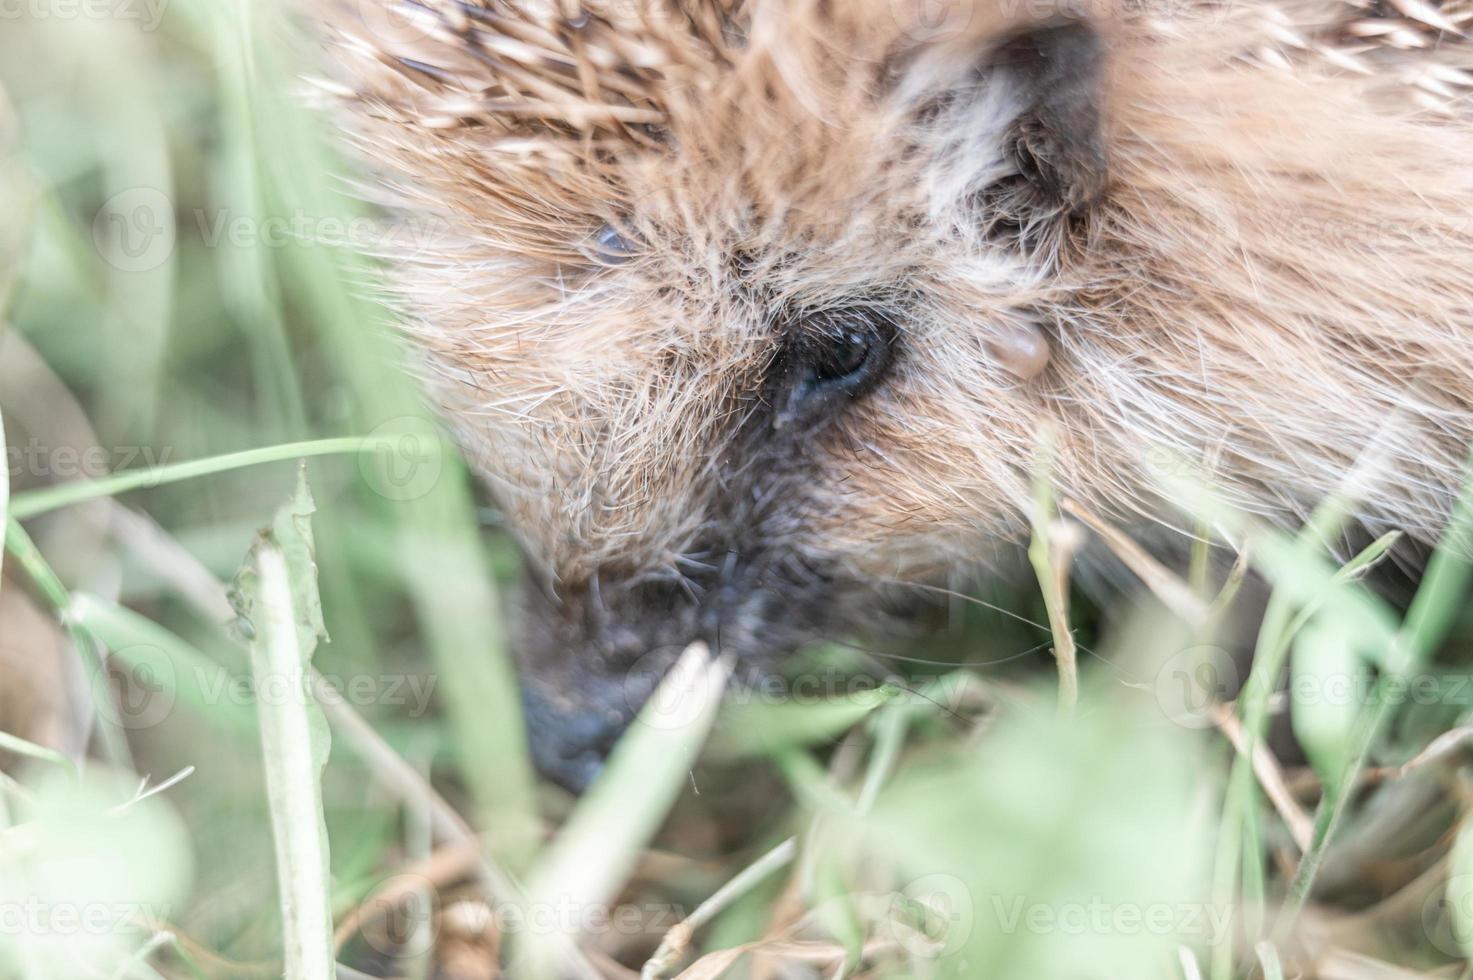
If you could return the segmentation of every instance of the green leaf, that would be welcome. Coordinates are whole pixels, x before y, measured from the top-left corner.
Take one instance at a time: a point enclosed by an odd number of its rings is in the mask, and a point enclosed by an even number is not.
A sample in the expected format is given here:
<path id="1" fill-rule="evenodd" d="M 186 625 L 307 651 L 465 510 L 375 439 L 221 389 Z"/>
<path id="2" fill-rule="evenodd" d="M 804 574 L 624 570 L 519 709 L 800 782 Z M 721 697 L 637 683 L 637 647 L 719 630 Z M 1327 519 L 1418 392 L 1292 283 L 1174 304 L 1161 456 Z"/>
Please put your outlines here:
<path id="1" fill-rule="evenodd" d="M 858 965 L 863 958 L 862 951 L 866 935 L 866 928 L 856 904 L 856 888 L 846 877 L 844 871 L 849 862 L 844 862 L 841 855 L 831 853 L 815 863 L 812 902 L 815 917 L 846 949 L 850 967 Z M 820 833 L 825 823 L 821 818 L 815 822 L 813 830 Z"/>
<path id="2" fill-rule="evenodd" d="M 1406 671 L 1425 661 L 1446 637 L 1456 616 L 1463 608 L 1473 570 L 1468 560 L 1473 551 L 1473 465 L 1465 470 L 1462 490 L 1455 504 L 1450 520 L 1428 565 L 1406 617 L 1397 643 L 1398 661 L 1391 665 L 1393 670 Z"/>
<path id="3" fill-rule="evenodd" d="M 735 759 L 761 755 L 775 756 L 786 750 L 832 740 L 842 735 L 877 709 L 893 701 L 901 692 L 897 688 L 885 686 L 827 699 L 817 703 L 795 700 L 778 703 L 765 703 L 760 700 L 730 699 L 722 711 L 708 751 L 712 758 Z"/>
<path id="4" fill-rule="evenodd" d="M 1346 762 L 1346 754 L 1364 698 L 1359 696 L 1370 692 L 1368 668 L 1356 651 L 1353 636 L 1342 620 L 1317 616 L 1301 629 L 1295 640 L 1290 666 L 1290 693 L 1293 705 L 1290 713 L 1293 730 L 1315 770 L 1332 793 L 1338 793 Z"/>
<path id="5" fill-rule="evenodd" d="M 870 814 L 852 823 L 877 858 L 894 864 L 906 883 L 896 891 L 936 911 L 941 930 L 925 929 L 937 948 L 929 950 L 907 929 L 894 931 L 902 946 L 932 960 L 930 975 L 972 977 L 1150 976 L 1178 944 L 1202 947 L 1226 940 L 1225 908 L 1204 906 L 1206 851 L 1188 816 L 1200 797 L 1200 757 L 1183 732 L 1106 689 L 1093 689 L 1090 711 L 1059 719 L 1052 711 L 1005 711 L 980 743 L 910 764 L 883 789 Z M 844 821 L 832 821 L 835 837 L 846 833 Z"/>
<path id="6" fill-rule="evenodd" d="M 255 678 L 264 770 L 276 854 L 285 980 L 315 980 L 335 975 L 327 840 L 320 779 L 331 747 L 326 721 L 311 694 L 309 664 L 319 639 L 325 638 L 317 590 L 310 521 L 314 507 L 304 473 L 300 473 L 293 498 L 279 510 L 270 529 L 260 532 L 237 579 L 238 603 L 252 624 L 251 659 Z"/>
<path id="7" fill-rule="evenodd" d="M 121 661 L 131 678 L 146 682 L 144 693 L 165 703 L 161 709 L 159 704 L 134 705 L 124 723 L 130 729 L 157 722 L 177 704 L 202 718 L 205 722 L 231 732 L 256 734 L 256 719 L 247 706 L 226 696 L 235 690 L 236 675 L 164 627 L 131 610 L 94 595 L 80 593 L 73 596 L 66 617 L 89 631 L 109 649 L 111 659 Z"/>

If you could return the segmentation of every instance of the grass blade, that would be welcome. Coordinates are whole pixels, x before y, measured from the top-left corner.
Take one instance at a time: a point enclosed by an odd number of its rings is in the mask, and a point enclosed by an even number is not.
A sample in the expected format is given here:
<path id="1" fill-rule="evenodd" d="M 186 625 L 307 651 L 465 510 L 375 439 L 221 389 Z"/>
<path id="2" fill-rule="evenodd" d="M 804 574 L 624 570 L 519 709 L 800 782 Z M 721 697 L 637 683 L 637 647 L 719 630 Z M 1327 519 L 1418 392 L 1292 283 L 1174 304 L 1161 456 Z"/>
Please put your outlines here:
<path id="1" fill-rule="evenodd" d="M 1426 660 L 1447 635 L 1455 617 L 1461 611 L 1473 570 L 1468 561 L 1473 550 L 1473 465 L 1469 466 L 1463 487 L 1452 513 L 1449 525 L 1432 557 L 1405 619 L 1396 648 L 1401 662 L 1391 664 L 1393 670 L 1403 671 Z"/>
<path id="2" fill-rule="evenodd" d="M 100 641 L 82 625 L 68 620 L 63 616 L 63 621 L 73 648 L 81 660 L 93 700 L 93 709 L 102 750 L 109 761 L 122 768 L 131 768 L 131 753 L 114 704 L 110 700 L 113 695 L 103 666 L 104 648 Z M 5 550 L 12 555 L 40 594 L 60 615 L 71 606 L 71 599 L 67 589 L 39 551 L 16 517 L 11 513 L 6 526 Z"/>
<path id="3" fill-rule="evenodd" d="M 882 686 L 824 699 L 816 703 L 769 704 L 758 701 L 732 701 L 725 706 L 712 736 L 709 757 L 723 760 L 745 758 L 758 755 L 776 755 L 786 750 L 834 740 L 902 693 L 898 687 Z"/>
<path id="4" fill-rule="evenodd" d="M 0 731 L 0 750 L 59 766 L 74 774 L 76 773 L 76 767 L 72 760 L 60 753 L 6 732 Z"/>
<path id="5" fill-rule="evenodd" d="M 357 453 L 379 449 L 379 440 L 357 437 L 338 437 L 283 444 L 161 466 L 127 471 L 94 481 L 77 481 L 17 495 L 11 503 L 11 513 L 17 520 L 25 520 L 63 507 L 143 488 L 150 488 L 203 476 L 213 475 L 249 466 L 314 456 Z"/>
<path id="6" fill-rule="evenodd" d="M 312 699 L 308 677 L 310 659 L 322 629 L 311 560 L 312 542 L 309 522 L 313 507 L 304 479 L 300 477 L 297 495 L 278 515 L 272 529 L 258 537 L 239 580 L 255 630 L 250 655 L 255 676 L 263 762 L 275 850 L 280 904 L 285 980 L 330 980 L 335 971 L 328 865 L 328 847 L 320 779 L 330 746 L 325 719 Z M 286 692 L 285 696 L 269 697 L 265 692 Z"/>
<path id="7" fill-rule="evenodd" d="M 487 845 L 498 861 L 518 873 L 528 867 L 540 842 L 534 782 L 496 584 L 489 572 L 468 473 L 458 460 L 446 457 L 443 471 L 419 494 L 391 493 L 382 512 L 385 525 L 394 530 L 400 579 L 406 584 L 437 672 L 453 682 L 442 686 L 458 767 L 474 803 L 476 825 L 487 832 Z M 439 438 L 422 435 L 433 430 L 421 391 L 400 367 L 408 356 L 384 309 L 368 300 L 360 286 L 377 278 L 373 263 L 352 249 L 305 241 L 279 250 L 278 280 L 300 305 L 300 318 L 330 357 L 333 374 L 353 396 L 353 429 L 380 433 L 397 446 L 404 431 L 440 460 Z M 258 0 L 240 7 L 239 16 L 254 23 L 249 94 L 251 119 L 259 191 L 274 213 L 334 216 L 350 227 L 369 217 L 361 202 L 346 198 L 340 175 L 346 166 L 331 148 L 320 116 L 303 110 L 299 89 L 299 65 L 279 39 L 294 32 L 295 4 Z M 396 459 L 392 445 L 383 458 Z"/>
<path id="8" fill-rule="evenodd" d="M 1078 535 L 1071 532 L 1074 528 L 1059 521 L 1049 474 L 1053 450 L 1053 434 L 1045 430 L 1041 435 L 1041 448 L 1033 482 L 1032 534 L 1027 554 L 1038 581 L 1045 603 L 1059 678 L 1059 706 L 1062 711 L 1072 711 L 1077 702 L 1079 688 L 1076 644 L 1069 621 L 1069 577 L 1074 553 L 1079 544 Z"/>
<path id="9" fill-rule="evenodd" d="M 1309 897 L 1329 843 L 1344 816 L 1352 788 L 1369 759 L 1372 748 L 1391 715 L 1394 700 L 1385 696 L 1389 687 L 1422 664 L 1435 652 L 1437 646 L 1446 638 L 1466 594 L 1470 578 L 1469 549 L 1473 533 L 1473 464 L 1470 468 L 1446 528 L 1401 627 L 1389 645 L 1389 653 L 1370 710 L 1362 714 L 1354 737 L 1346 750 L 1347 766 L 1337 785 L 1339 792 L 1327 792 L 1317 811 L 1314 846 L 1302 858 L 1289 887 L 1288 897 L 1274 932 L 1281 939 L 1289 935 Z"/>
<path id="10" fill-rule="evenodd" d="M 1333 620 L 1314 619 L 1307 624 L 1295 639 L 1290 665 L 1291 691 L 1333 691 L 1336 685 L 1351 681 L 1355 690 L 1361 690 L 1359 681 L 1370 676 L 1367 667 L 1354 646 L 1353 637 Z M 1345 752 L 1352 739 L 1358 707 L 1350 698 L 1294 697 L 1290 718 L 1296 737 L 1328 792 L 1337 794 L 1346 761 Z"/>
<path id="11" fill-rule="evenodd" d="M 127 608 L 87 593 L 74 594 L 66 617 L 88 630 L 112 651 L 111 656 L 123 660 L 130 672 L 157 681 L 154 695 L 163 698 L 171 709 L 177 702 L 212 725 L 225 731 L 256 735 L 256 721 L 247 706 L 234 703 L 222 696 L 235 679 L 231 672 L 192 645 L 153 621 Z"/>
<path id="12" fill-rule="evenodd" d="M 715 719 L 731 666 L 726 661 L 711 659 L 703 643 L 688 648 L 613 751 L 604 770 L 535 869 L 527 890 L 531 910 L 596 907 L 612 898 L 633 867 L 639 852 L 662 823 Z M 545 976 L 559 966 L 573 935 L 531 936 L 528 947 L 517 952 L 530 958 L 529 971 L 513 970 L 511 975 Z"/>

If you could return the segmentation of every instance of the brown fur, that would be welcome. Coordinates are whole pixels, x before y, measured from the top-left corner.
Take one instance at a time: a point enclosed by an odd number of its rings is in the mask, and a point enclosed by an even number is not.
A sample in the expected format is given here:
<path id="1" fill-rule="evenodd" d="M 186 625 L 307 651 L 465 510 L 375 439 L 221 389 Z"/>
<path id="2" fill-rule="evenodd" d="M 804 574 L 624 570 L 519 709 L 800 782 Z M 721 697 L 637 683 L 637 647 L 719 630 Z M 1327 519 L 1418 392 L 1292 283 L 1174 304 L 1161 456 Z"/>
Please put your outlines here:
<path id="1" fill-rule="evenodd" d="M 338 96 L 392 206 L 440 229 L 425 248 L 392 256 L 392 289 L 426 358 L 431 384 L 538 565 L 562 595 L 660 575 L 689 579 L 688 557 L 707 554 L 714 527 L 731 549 L 792 557 L 845 595 L 867 582 L 935 576 L 1024 533 L 1039 428 L 1058 433 L 1055 475 L 1063 490 L 1120 519 L 1175 521 L 1162 491 L 1178 462 L 1206 469 L 1243 507 L 1288 522 L 1338 487 L 1357 458 L 1374 446 L 1387 459 L 1362 518 L 1430 538 L 1445 520 L 1473 426 L 1473 139 L 1462 97 L 1472 46 L 1421 25 L 1369 26 L 1347 2 L 1197 4 L 1073 10 L 1102 36 L 1107 61 L 1097 86 L 1107 184 L 1102 194 L 1050 210 L 1020 197 L 1010 147 L 1029 96 L 1004 63 L 1008 40 L 1059 18 L 1036 6 L 978 2 L 938 32 L 905 0 L 621 0 L 564 11 L 530 0 L 474 7 L 435 0 L 418 9 L 426 36 L 401 43 L 364 27 L 390 0 L 367 0 L 334 14 Z M 743 432 L 788 323 L 806 311 L 859 302 L 883 305 L 901 329 L 897 359 L 882 383 L 776 464 L 785 479 L 743 481 L 764 450 Z M 1007 346 L 1040 331 L 1052 350 L 1046 369 L 1027 381 L 1008 369 Z M 601 263 L 588 244 L 607 222 L 622 230 L 637 254 L 622 264 Z"/>

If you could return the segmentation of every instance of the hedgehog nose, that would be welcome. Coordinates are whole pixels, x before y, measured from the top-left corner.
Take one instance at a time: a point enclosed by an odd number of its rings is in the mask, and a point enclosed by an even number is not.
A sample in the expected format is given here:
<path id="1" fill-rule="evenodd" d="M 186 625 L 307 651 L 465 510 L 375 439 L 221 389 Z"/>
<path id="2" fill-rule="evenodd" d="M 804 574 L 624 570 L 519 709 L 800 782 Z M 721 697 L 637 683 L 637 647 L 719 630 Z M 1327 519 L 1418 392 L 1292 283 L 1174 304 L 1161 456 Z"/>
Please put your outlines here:
<path id="1" fill-rule="evenodd" d="M 517 620 L 516 652 L 522 690 L 522 703 L 533 764 L 543 776 L 577 794 L 586 790 L 602 770 L 605 760 L 688 644 L 700 634 L 699 607 L 680 586 L 660 581 L 634 585 L 612 579 L 600 591 L 596 579 L 577 588 L 564 582 L 560 596 L 530 574 L 524 582 Z"/>
<path id="2" fill-rule="evenodd" d="M 578 705 L 536 684 L 525 684 L 522 689 L 522 702 L 533 763 L 542 775 L 575 794 L 582 794 L 601 771 L 606 757 L 629 722 L 619 712 L 596 705 Z"/>
<path id="3" fill-rule="evenodd" d="M 649 685 L 633 677 L 616 676 L 584 676 L 568 686 L 555 689 L 535 679 L 525 679 L 522 688 L 522 703 L 533 764 L 541 774 L 574 794 L 583 794 L 601 771 L 607 758 L 649 694 Z"/>

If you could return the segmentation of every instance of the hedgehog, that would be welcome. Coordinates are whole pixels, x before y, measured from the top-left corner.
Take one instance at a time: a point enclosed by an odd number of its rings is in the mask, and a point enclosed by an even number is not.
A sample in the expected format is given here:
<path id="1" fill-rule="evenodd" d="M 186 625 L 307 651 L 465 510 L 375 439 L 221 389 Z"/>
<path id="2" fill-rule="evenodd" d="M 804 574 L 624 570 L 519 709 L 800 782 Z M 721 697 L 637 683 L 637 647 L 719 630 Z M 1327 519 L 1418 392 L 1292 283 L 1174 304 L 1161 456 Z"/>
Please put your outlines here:
<path id="1" fill-rule="evenodd" d="M 1179 529 L 1171 483 L 1190 465 L 1244 512 L 1293 525 L 1375 450 L 1381 476 L 1356 497 L 1358 522 L 1433 540 L 1448 518 L 1473 428 L 1473 138 L 1464 94 L 1473 83 L 1473 46 L 1461 41 L 1473 11 L 1400 0 L 1379 9 L 1346 0 L 1073 0 L 1066 2 L 843 0 L 306 0 L 324 31 L 330 64 L 321 85 L 390 220 L 429 230 L 387 254 L 386 285 L 432 392 L 527 556 L 516 641 L 535 760 L 555 781 L 582 787 L 675 655 L 697 638 L 741 664 L 778 665 L 806 643 L 862 627 L 898 588 L 942 582 L 1027 538 L 1040 431 L 1050 432 L 1049 475 L 1061 492 L 1125 527 Z"/>

